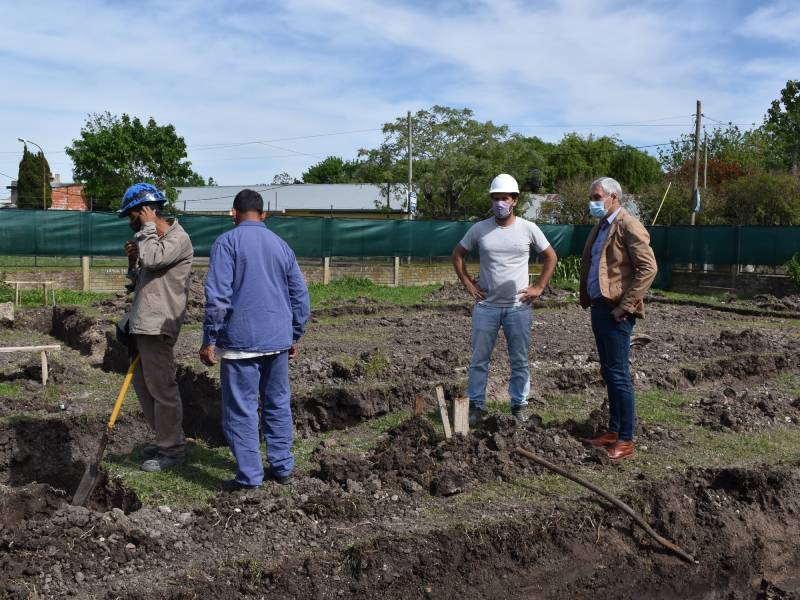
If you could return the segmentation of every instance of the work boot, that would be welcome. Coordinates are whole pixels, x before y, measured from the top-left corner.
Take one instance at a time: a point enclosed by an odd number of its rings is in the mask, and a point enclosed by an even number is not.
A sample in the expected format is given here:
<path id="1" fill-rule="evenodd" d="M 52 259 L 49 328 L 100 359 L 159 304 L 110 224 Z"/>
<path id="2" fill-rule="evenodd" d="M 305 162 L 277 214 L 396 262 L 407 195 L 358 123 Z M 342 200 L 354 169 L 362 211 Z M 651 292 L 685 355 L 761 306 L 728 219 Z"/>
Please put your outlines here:
<path id="1" fill-rule="evenodd" d="M 251 485 L 243 484 L 234 479 L 223 481 L 221 485 L 223 491 L 228 493 L 232 493 L 237 491 L 257 489 L 261 485 Z"/>
<path id="2" fill-rule="evenodd" d="M 595 447 L 600 448 L 612 446 L 618 441 L 619 434 L 616 432 L 610 432 L 610 431 L 593 438 L 585 438 L 581 440 L 584 444 Z"/>
<path id="3" fill-rule="evenodd" d="M 293 473 L 289 473 L 285 475 L 278 476 L 268 471 L 267 477 L 268 479 L 277 483 L 280 485 L 287 485 L 293 483 Z"/>
<path id="4" fill-rule="evenodd" d="M 634 445 L 633 441 L 618 441 L 617 443 L 607 449 L 608 456 L 610 460 L 617 461 L 633 457 L 635 453 Z"/>
<path id="5" fill-rule="evenodd" d="M 183 456 L 177 457 L 172 457 L 161 454 L 159 454 L 154 458 L 146 460 L 140 465 L 141 471 L 150 472 L 159 472 L 177 466 L 181 465 L 185 462 L 185 458 Z"/>
<path id="6" fill-rule="evenodd" d="M 519 424 L 523 424 L 527 421 L 528 417 L 528 413 L 527 406 L 521 405 L 512 407 L 511 413 L 513 417 Z"/>
<path id="7" fill-rule="evenodd" d="M 474 428 L 478 426 L 485 417 L 488 412 L 484 409 L 473 407 L 471 404 L 469 408 L 468 419 L 469 427 Z"/>

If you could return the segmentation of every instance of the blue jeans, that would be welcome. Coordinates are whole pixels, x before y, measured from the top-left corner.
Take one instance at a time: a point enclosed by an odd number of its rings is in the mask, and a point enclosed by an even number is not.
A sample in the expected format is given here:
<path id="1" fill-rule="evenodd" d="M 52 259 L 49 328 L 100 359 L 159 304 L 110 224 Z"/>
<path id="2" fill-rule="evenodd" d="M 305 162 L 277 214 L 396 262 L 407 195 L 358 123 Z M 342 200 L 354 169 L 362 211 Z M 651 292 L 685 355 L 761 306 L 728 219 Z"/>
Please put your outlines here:
<path id="1" fill-rule="evenodd" d="M 611 313 L 612 307 L 602 303 L 591 307 L 591 323 L 597 346 L 602 376 L 607 388 L 609 408 L 609 431 L 618 432 L 620 441 L 630 441 L 633 437 L 635 418 L 635 398 L 629 363 L 630 339 L 636 318 L 631 316 L 618 323 Z"/>
<path id="2" fill-rule="evenodd" d="M 527 399 L 530 388 L 530 380 L 528 356 L 532 323 L 532 309 L 530 305 L 523 305 L 516 307 L 492 307 L 475 304 L 472 314 L 472 359 L 469 371 L 467 392 L 471 407 L 477 409 L 485 409 L 485 395 L 490 359 L 500 327 L 502 327 L 506 338 L 511 372 L 508 389 L 512 408 L 527 405 Z"/>
<path id="3" fill-rule="evenodd" d="M 222 360 L 220 368 L 223 408 L 223 430 L 238 466 L 236 481 L 245 485 L 260 485 L 265 477 L 260 449 L 258 408 L 262 410 L 262 426 L 271 473 L 278 478 L 293 473 L 294 461 L 291 451 L 293 436 L 290 387 L 288 373 L 288 350 L 277 354 L 248 359 Z"/>

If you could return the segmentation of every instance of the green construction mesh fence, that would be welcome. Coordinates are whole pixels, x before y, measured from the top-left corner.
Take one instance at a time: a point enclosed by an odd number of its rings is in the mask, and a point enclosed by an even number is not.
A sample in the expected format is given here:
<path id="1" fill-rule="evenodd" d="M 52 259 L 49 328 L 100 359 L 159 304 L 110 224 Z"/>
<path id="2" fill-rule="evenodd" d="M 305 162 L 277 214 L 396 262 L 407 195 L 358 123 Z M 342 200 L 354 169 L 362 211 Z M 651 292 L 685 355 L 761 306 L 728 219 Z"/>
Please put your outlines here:
<path id="1" fill-rule="evenodd" d="M 266 225 L 290 245 L 299 258 L 316 258 L 327 256 L 356 257 L 390 256 L 447 257 L 473 223 L 464 221 L 338 219 L 326 218 L 269 217 Z M 66 211 L 49 211 L 3 210 L 0 214 L 0 255 L 33 256 L 121 256 L 123 242 L 132 236 L 126 219 L 119 219 L 115 214 Z M 696 227 L 650 227 L 651 243 L 664 276 L 668 276 L 670 265 L 687 263 L 782 265 L 800 248 L 800 227 L 745 227 L 700 226 Z M 215 239 L 234 225 L 228 216 L 186 216 L 178 219 L 192 239 L 196 255 L 207 256 Z M 542 229 L 559 256 L 580 255 L 591 226 L 541 225 Z"/>

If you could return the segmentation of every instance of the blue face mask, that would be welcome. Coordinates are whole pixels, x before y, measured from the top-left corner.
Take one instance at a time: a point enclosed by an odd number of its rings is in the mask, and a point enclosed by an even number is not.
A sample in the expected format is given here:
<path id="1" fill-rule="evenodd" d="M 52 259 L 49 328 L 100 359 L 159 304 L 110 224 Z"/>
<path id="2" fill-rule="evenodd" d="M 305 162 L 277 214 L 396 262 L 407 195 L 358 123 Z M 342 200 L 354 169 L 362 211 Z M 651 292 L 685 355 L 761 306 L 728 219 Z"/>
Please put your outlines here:
<path id="1" fill-rule="evenodd" d="M 589 211 L 591 215 L 596 218 L 601 218 L 605 216 L 606 212 L 605 205 L 604 207 L 605 202 L 604 200 L 594 201 L 589 200 Z"/>

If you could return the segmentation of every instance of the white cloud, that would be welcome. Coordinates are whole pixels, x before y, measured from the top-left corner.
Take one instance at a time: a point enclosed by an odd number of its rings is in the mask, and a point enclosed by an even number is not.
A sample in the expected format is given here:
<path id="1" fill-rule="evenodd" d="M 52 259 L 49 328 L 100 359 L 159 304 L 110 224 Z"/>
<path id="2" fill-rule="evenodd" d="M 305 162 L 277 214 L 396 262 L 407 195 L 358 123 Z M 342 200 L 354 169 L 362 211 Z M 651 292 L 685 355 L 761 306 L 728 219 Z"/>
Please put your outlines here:
<path id="1" fill-rule="evenodd" d="M 0 147 L 0 171 L 14 174 L 19 157 L 18 134 L 44 145 L 55 168 L 68 178 L 69 161 L 61 151 L 77 135 L 87 113 L 108 110 L 174 124 L 190 145 L 270 139 L 374 128 L 405 113 L 437 104 L 472 107 L 478 118 L 519 126 L 566 124 L 571 126 L 639 121 L 677 115 L 688 131 L 696 97 L 704 100 L 704 112 L 724 120 L 750 120 L 761 115 L 782 87 L 794 56 L 761 48 L 747 54 L 740 39 L 729 35 L 741 22 L 741 15 L 697 14 L 691 3 L 566 0 L 558 2 L 475 1 L 426 5 L 383 1 L 292 0 L 284 4 L 164 2 L 109 3 L 98 0 L 75 4 L 53 0 L 8 7 L 0 24 L 0 66 L 7 84 L 0 98 Z M 276 143 L 294 152 L 262 146 L 190 151 L 190 159 L 199 173 L 229 184 L 263 182 L 282 170 L 297 176 L 319 156 L 337 154 L 352 158 L 359 147 L 377 145 L 381 134 L 373 132 Z M 790 35 L 794 5 L 778 2 L 747 15 L 738 33 L 752 37 L 769 29 L 770 19 L 783 21 L 780 35 Z M 596 128 L 639 144 L 665 141 L 684 131 L 679 127 Z M 564 132 L 558 127 L 520 128 L 521 132 L 555 140 Z"/>
<path id="2" fill-rule="evenodd" d="M 780 1 L 760 7 L 748 15 L 737 31 L 741 36 L 757 38 L 769 41 L 776 41 L 796 46 L 800 44 L 800 6 L 794 1 Z"/>

